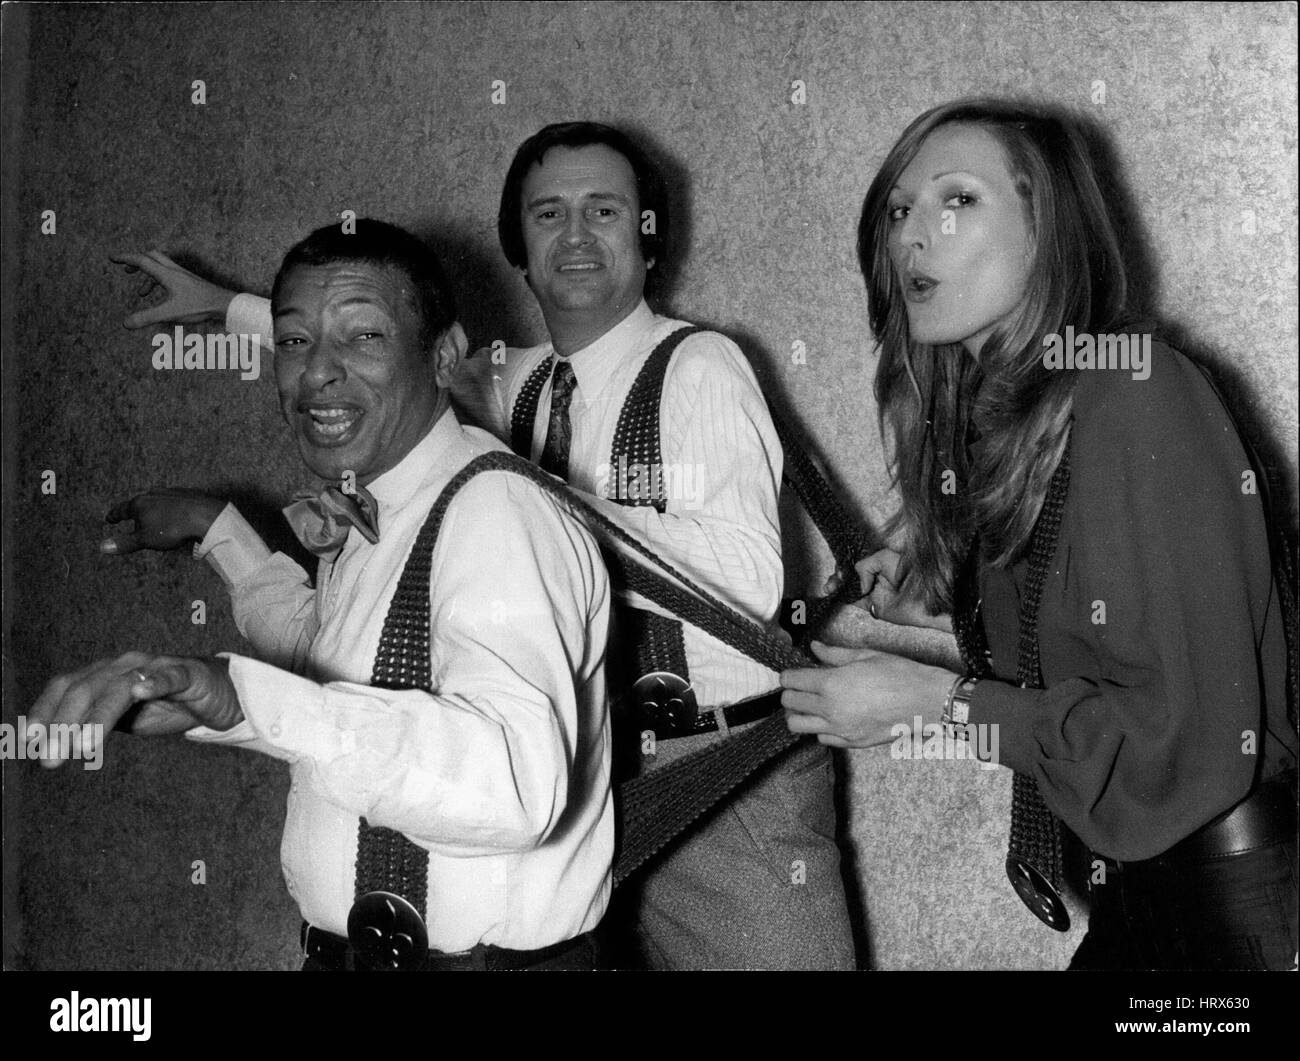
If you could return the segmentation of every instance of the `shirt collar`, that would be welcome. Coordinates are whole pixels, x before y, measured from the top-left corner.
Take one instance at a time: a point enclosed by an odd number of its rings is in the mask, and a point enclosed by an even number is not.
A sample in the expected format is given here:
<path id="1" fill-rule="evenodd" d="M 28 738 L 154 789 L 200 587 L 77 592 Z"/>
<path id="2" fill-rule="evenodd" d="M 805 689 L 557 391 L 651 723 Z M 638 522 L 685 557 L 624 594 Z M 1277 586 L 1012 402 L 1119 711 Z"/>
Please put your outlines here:
<path id="1" fill-rule="evenodd" d="M 586 405 L 596 400 L 628 351 L 637 349 L 641 338 L 654 324 L 656 317 L 643 298 L 634 311 L 627 317 L 592 343 L 566 358 L 572 368 L 577 382 L 576 396 Z M 559 360 L 559 354 L 552 357 Z"/>
<path id="2" fill-rule="evenodd" d="M 454 469 L 443 468 L 454 451 L 454 444 L 462 435 L 462 427 L 449 405 L 424 436 L 398 463 L 371 482 L 367 488 L 380 505 L 381 515 L 386 510 L 399 510 L 419 494 L 421 487 L 431 480 L 440 476 L 445 479 Z"/>

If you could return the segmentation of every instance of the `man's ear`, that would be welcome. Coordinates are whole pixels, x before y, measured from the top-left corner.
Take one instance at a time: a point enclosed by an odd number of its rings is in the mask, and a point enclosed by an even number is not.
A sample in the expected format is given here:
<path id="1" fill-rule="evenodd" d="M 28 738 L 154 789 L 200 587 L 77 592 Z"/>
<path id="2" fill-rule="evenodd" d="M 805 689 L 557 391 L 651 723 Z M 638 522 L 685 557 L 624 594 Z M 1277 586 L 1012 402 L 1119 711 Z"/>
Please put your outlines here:
<path id="1" fill-rule="evenodd" d="M 433 354 L 433 361 L 435 381 L 440 389 L 449 388 L 461 361 L 467 352 L 468 344 L 467 336 L 459 322 L 454 322 L 438 339 Z"/>

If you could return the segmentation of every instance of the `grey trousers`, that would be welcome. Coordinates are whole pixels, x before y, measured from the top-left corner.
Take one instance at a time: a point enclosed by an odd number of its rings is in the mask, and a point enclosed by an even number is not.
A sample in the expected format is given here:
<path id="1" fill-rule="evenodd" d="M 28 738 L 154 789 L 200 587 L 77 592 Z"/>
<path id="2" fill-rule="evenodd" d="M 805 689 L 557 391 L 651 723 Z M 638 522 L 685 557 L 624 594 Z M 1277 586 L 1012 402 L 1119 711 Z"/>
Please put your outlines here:
<path id="1" fill-rule="evenodd" d="M 854 970 L 854 950 L 836 842 L 832 760 L 828 748 L 809 741 L 751 779 L 741 791 L 639 875 L 617 889 L 612 921 L 624 925 L 619 965 L 665 970 Z M 656 756 L 643 762 L 642 769 L 657 769 L 720 738 L 709 734 L 657 743 Z"/>

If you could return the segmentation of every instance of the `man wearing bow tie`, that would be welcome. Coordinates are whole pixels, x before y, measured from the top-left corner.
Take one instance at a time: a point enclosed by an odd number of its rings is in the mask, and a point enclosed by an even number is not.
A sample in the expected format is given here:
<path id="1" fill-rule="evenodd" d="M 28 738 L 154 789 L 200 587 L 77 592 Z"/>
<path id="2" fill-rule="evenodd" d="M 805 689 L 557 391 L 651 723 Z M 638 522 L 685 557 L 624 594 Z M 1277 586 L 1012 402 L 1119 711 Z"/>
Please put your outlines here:
<path id="1" fill-rule="evenodd" d="M 233 508 L 184 491 L 151 491 L 117 507 L 109 517 L 136 523 L 107 540 L 104 552 L 174 547 L 192 539 L 230 588 L 238 627 L 258 648 L 259 660 L 230 654 L 208 660 L 130 653 L 51 680 L 28 717 L 35 721 L 113 725 L 133 708 L 132 730 L 147 735 L 184 732 L 192 740 L 246 747 L 290 762 L 292 777 L 282 855 L 285 882 L 302 910 L 306 968 L 593 968 L 597 958 L 592 934 L 608 905 L 613 844 L 609 729 L 603 668 L 609 616 L 608 580 L 592 536 L 533 483 L 494 471 L 470 478 L 447 505 L 431 547 L 426 521 L 447 484 L 476 456 L 505 449 L 485 432 L 459 424 L 446 391 L 467 343 L 436 259 L 422 243 L 396 227 L 362 220 L 351 233 L 322 228 L 288 252 L 272 297 L 279 404 L 305 465 L 329 485 L 320 496 L 299 498 L 286 514 L 320 561 L 315 584 L 284 554 L 271 554 Z"/>

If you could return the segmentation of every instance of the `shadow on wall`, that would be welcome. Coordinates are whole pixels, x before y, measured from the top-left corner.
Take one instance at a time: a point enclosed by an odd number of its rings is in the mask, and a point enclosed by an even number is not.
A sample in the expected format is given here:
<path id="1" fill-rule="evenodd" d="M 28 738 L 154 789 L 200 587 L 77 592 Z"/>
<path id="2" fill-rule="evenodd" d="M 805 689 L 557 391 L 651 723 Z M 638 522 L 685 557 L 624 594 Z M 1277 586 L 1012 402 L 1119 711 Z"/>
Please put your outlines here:
<path id="1" fill-rule="evenodd" d="M 1197 362 L 1214 379 L 1239 430 L 1253 451 L 1267 484 L 1266 499 L 1275 530 L 1280 532 L 1292 557 L 1296 548 L 1295 517 L 1299 501 L 1288 473 L 1288 456 L 1260 413 L 1269 403 L 1242 365 L 1208 346 L 1180 321 L 1160 317 L 1158 330 L 1167 343 Z M 1072 117 L 1086 139 L 1102 183 L 1102 189 L 1120 240 L 1122 254 L 1128 270 L 1129 304 L 1136 312 L 1154 312 L 1162 303 L 1161 277 L 1147 227 L 1120 164 L 1112 132 L 1093 118 L 1059 110 L 1061 116 Z"/>
<path id="2" fill-rule="evenodd" d="M 652 131 L 638 123 L 620 123 L 618 127 L 640 146 L 659 171 L 663 182 L 667 216 L 653 219 L 662 238 L 663 253 L 647 273 L 645 291 L 647 299 L 658 312 L 669 315 L 683 266 L 691 251 L 693 232 L 693 191 L 690 171 L 682 162 L 664 147 L 661 139 Z"/>
<path id="3" fill-rule="evenodd" d="M 468 225 L 426 223 L 413 226 L 413 232 L 433 247 L 443 265 L 456 298 L 459 318 L 469 337 L 471 351 L 501 338 L 508 346 L 529 345 L 532 341 L 526 327 L 526 299 L 520 297 L 520 281 L 517 273 L 507 262 L 495 243 L 487 245 Z"/>

